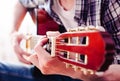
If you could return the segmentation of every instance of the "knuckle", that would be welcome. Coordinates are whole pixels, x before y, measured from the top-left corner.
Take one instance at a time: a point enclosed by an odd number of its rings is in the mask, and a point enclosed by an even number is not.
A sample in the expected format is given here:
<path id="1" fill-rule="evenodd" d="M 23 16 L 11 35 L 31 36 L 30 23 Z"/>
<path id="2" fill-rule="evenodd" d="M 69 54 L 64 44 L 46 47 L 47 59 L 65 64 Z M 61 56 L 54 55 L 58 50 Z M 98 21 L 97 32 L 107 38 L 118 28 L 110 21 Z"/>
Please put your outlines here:
<path id="1" fill-rule="evenodd" d="M 49 62 L 45 62 L 41 67 L 41 72 L 44 74 L 49 74 L 51 70 L 50 71 L 51 67 L 51 64 L 50 66 Z"/>

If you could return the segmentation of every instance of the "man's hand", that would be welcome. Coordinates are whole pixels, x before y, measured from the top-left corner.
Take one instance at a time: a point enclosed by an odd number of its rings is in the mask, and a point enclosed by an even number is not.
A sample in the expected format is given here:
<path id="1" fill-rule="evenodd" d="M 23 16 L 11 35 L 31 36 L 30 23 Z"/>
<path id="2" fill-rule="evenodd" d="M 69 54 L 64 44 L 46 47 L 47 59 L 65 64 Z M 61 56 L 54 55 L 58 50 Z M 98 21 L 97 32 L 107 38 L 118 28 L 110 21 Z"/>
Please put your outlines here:
<path id="1" fill-rule="evenodd" d="M 30 62 L 24 58 L 30 56 L 30 54 L 23 50 L 20 46 L 21 41 L 26 38 L 25 37 L 23 34 L 21 34 L 16 32 L 11 35 L 12 36 L 12 40 L 11 38 L 13 49 L 14 51 L 20 61 L 26 64 L 31 64 L 31 62 Z"/>
<path id="2" fill-rule="evenodd" d="M 51 57 L 51 56 L 43 47 L 46 43 L 48 40 L 47 38 L 43 38 L 45 39 L 41 39 L 35 47 L 35 52 L 37 53 L 33 54 L 27 58 L 28 60 L 32 62 L 32 64 L 36 66 L 43 74 L 47 75 L 56 74 L 68 76 L 74 78 L 81 79 L 86 81 L 90 81 L 88 80 L 90 79 L 92 75 L 88 74 L 89 75 L 84 74 L 84 72 L 80 70 L 75 71 L 72 67 L 66 68 L 66 64 L 58 59 L 57 57 Z"/>
<path id="3" fill-rule="evenodd" d="M 107 70 L 104 72 L 99 72 L 96 74 L 99 80 L 100 78 L 101 80 L 102 81 L 120 81 L 120 65 L 116 64 L 113 64 L 109 66 L 108 70 Z"/>

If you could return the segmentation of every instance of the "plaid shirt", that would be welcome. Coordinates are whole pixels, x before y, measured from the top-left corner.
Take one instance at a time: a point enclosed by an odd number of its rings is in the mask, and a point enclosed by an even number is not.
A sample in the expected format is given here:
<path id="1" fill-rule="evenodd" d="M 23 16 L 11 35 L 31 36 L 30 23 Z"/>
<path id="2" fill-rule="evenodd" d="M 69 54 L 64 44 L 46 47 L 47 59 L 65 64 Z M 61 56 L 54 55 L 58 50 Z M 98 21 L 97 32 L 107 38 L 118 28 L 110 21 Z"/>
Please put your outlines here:
<path id="1" fill-rule="evenodd" d="M 103 26 L 106 30 L 107 31 L 111 34 L 113 38 L 115 43 L 116 53 L 118 55 L 117 57 L 119 56 L 120 52 L 120 0 L 76 0 L 75 16 L 74 18 L 77 23 L 78 21 L 78 26 L 85 25 L 95 25 L 93 26 L 99 25 Z M 40 4 L 39 0 L 37 1 L 39 2 L 34 2 L 38 0 L 20 0 L 21 3 L 25 6 L 30 8 L 33 7 L 44 7 L 45 9 L 54 20 L 60 24 L 63 25 L 60 19 L 56 13 L 52 10 L 52 5 L 54 5 L 53 1 L 55 0 L 43 0 L 47 3 L 44 4 L 45 6 L 38 5 Z M 26 3 L 24 2 L 27 1 Z"/>

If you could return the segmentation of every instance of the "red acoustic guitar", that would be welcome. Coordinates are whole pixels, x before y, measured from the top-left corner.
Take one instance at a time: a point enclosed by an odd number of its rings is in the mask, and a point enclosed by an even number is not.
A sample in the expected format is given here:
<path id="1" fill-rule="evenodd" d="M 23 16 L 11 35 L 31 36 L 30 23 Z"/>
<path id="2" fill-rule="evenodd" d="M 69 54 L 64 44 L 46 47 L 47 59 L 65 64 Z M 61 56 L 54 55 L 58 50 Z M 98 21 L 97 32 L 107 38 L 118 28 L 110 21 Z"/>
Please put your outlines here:
<path id="1" fill-rule="evenodd" d="M 90 72 L 92 74 L 96 71 L 100 70 L 101 67 L 104 63 L 106 59 L 106 56 L 107 50 L 110 50 L 114 48 L 112 47 L 113 48 L 106 49 L 106 45 L 107 45 L 103 35 L 101 35 L 101 33 L 95 29 L 81 29 L 77 28 L 79 29 L 74 29 L 69 32 L 64 32 L 66 33 L 59 34 L 55 32 L 47 32 L 47 36 L 48 36 L 50 42 L 48 42 L 47 46 L 47 50 L 50 52 L 52 57 L 53 57 L 57 56 L 61 61 L 65 62 L 67 67 L 70 66 L 72 66 L 75 70 L 80 69 L 84 69 L 84 72 Z M 105 37 L 107 37 L 106 35 Z M 111 55 L 112 57 L 112 54 Z"/>

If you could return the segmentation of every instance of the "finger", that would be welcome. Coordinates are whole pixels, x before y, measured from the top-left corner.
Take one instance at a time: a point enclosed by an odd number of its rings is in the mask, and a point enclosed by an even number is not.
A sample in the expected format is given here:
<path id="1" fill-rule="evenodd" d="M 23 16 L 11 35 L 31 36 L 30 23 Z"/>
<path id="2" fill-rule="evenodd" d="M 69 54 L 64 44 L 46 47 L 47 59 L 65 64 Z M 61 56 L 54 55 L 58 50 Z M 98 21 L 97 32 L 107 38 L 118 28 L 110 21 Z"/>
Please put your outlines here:
<path id="1" fill-rule="evenodd" d="M 34 49 L 37 54 L 39 59 L 41 58 L 45 59 L 44 58 L 50 57 L 50 54 L 42 47 L 45 43 L 46 45 L 46 43 L 48 40 L 48 38 L 43 38 L 45 39 L 40 40 L 36 45 Z"/>
<path id="2" fill-rule="evenodd" d="M 32 54 L 25 52 L 27 51 L 20 50 L 19 48 L 18 52 L 16 49 L 16 54 L 22 56 L 30 56 Z"/>
<path id="3" fill-rule="evenodd" d="M 18 45 L 17 44 L 14 48 L 16 49 L 14 49 L 15 53 L 24 55 L 29 56 L 31 54 L 25 51 Z"/>
<path id="4" fill-rule="evenodd" d="M 29 56 L 28 59 L 30 62 L 38 68 L 40 69 L 43 74 L 49 74 L 51 70 L 50 71 L 47 67 L 47 69 L 44 67 L 43 62 L 40 62 L 36 54 Z"/>
<path id="5" fill-rule="evenodd" d="M 40 58 L 45 59 L 50 57 L 50 55 L 41 45 L 41 43 L 40 43 L 35 47 L 35 51 L 37 54 L 39 59 L 42 59 Z"/>
<path id="6" fill-rule="evenodd" d="M 48 40 L 48 38 L 44 38 L 46 37 L 43 38 L 39 41 L 38 42 L 36 46 L 38 45 L 42 46 L 46 44 Z"/>
<path id="7" fill-rule="evenodd" d="M 22 51 L 21 54 L 27 56 L 33 55 L 32 54 L 25 51 Z"/>
<path id="8" fill-rule="evenodd" d="M 26 59 L 29 61 L 34 65 L 39 68 L 40 68 L 39 62 L 38 58 L 36 54 L 34 54 L 30 56 Z"/>
<path id="9" fill-rule="evenodd" d="M 42 73 L 46 74 L 48 73 L 50 68 L 50 66 L 48 70 L 48 68 L 46 69 L 45 67 L 47 66 L 44 66 L 44 63 L 39 60 L 37 54 L 36 54 L 29 56 L 28 59 L 31 63 L 41 70 Z M 51 70 L 50 69 L 50 71 L 51 71 Z M 46 73 L 46 72 L 47 72 L 47 73 Z"/>
<path id="10" fill-rule="evenodd" d="M 25 36 L 22 34 L 17 34 L 15 38 L 14 42 L 19 45 L 21 41 L 21 40 L 25 39 Z"/>
<path id="11" fill-rule="evenodd" d="M 23 55 L 17 55 L 20 62 L 21 61 L 23 63 L 31 65 L 31 62 L 24 58 L 27 58 Z"/>

